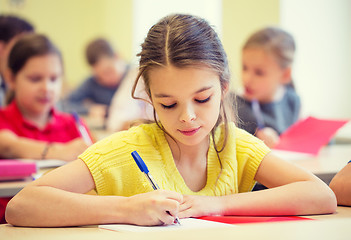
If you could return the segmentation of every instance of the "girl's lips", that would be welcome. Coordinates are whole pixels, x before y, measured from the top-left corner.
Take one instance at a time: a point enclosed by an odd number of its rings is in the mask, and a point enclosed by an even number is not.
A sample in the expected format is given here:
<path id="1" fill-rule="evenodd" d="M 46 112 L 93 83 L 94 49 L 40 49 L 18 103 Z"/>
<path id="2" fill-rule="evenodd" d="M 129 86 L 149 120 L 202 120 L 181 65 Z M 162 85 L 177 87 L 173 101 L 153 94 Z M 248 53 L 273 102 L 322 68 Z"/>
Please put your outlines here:
<path id="1" fill-rule="evenodd" d="M 245 93 L 249 95 L 253 94 L 253 91 L 249 88 L 245 88 Z"/>
<path id="2" fill-rule="evenodd" d="M 183 135 L 190 136 L 194 135 L 200 128 L 199 126 L 198 128 L 196 128 L 188 130 L 179 130 Z"/>
<path id="3" fill-rule="evenodd" d="M 39 102 L 43 104 L 45 104 L 50 103 L 50 99 L 38 99 L 38 103 Z"/>

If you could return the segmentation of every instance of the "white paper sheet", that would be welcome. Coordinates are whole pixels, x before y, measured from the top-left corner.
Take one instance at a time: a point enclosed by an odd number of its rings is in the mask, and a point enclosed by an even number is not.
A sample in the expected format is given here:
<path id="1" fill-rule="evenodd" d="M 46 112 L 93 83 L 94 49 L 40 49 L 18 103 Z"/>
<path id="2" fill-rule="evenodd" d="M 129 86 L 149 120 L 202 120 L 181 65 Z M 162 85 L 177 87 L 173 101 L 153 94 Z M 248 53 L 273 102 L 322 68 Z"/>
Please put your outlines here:
<path id="1" fill-rule="evenodd" d="M 233 227 L 234 225 L 222 223 L 203 220 L 199 219 L 192 218 L 188 218 L 186 219 L 180 219 L 181 224 L 180 225 L 176 224 L 172 225 L 154 226 L 142 226 L 122 224 L 113 224 L 99 225 L 99 229 L 100 228 L 117 231 L 122 232 L 146 232 L 167 231 L 171 231 L 187 229 L 194 229 L 224 227 Z"/>

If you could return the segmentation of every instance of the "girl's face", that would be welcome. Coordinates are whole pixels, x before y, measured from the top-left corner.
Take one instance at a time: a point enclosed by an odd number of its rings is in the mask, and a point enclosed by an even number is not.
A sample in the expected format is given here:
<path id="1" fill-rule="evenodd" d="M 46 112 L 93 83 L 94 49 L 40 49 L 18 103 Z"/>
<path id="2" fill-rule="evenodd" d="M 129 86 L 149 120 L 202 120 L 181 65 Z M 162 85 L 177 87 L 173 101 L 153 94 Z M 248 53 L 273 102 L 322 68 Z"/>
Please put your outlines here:
<path id="1" fill-rule="evenodd" d="M 249 100 L 253 100 L 255 99 L 261 102 L 273 102 L 275 94 L 280 86 L 290 80 L 290 68 L 282 69 L 278 64 L 276 60 L 273 55 L 260 48 L 249 48 L 243 50 L 242 55 L 242 60 L 243 64 L 242 71 L 242 78 L 244 89 L 244 97 Z"/>
<path id="2" fill-rule="evenodd" d="M 101 85 L 108 87 L 114 87 L 118 84 L 121 79 L 121 75 L 125 72 L 123 68 L 122 70 L 119 61 L 116 57 L 103 57 L 97 61 L 93 67 L 93 70 L 94 74 Z"/>
<path id="3" fill-rule="evenodd" d="M 61 60 L 56 54 L 48 54 L 41 56 L 37 56 L 30 58 L 16 75 L 12 77 L 11 86 L 15 93 L 15 99 L 21 111 L 24 116 L 39 116 L 48 113 L 57 101 L 60 95 L 62 80 L 62 72 L 63 72 Z"/>
<path id="4" fill-rule="evenodd" d="M 208 135 L 217 121 L 219 115 L 221 98 L 221 88 L 218 74 L 205 67 L 199 68 L 190 67 L 188 68 L 178 68 L 171 66 L 151 69 L 149 73 L 150 83 L 151 99 L 160 121 L 167 132 L 176 140 L 178 144 L 183 144 L 189 146 L 193 146 L 202 143 L 208 144 Z"/>

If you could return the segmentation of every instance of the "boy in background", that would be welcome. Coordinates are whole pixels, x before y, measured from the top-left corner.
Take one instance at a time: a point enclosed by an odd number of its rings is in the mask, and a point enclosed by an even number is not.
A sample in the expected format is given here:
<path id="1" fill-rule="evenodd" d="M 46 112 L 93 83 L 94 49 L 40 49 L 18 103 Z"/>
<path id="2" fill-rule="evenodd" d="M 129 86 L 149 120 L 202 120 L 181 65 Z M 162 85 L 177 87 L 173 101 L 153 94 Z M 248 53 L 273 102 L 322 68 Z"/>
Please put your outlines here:
<path id="1" fill-rule="evenodd" d="M 105 118 L 112 99 L 116 91 L 118 91 L 129 69 L 129 65 L 124 60 L 120 58 L 111 45 L 106 39 L 98 38 L 89 43 L 86 49 L 86 59 L 92 70 L 92 75 L 85 80 L 80 86 L 69 95 L 67 99 L 69 111 L 75 111 L 82 115 L 88 115 L 94 118 Z"/>

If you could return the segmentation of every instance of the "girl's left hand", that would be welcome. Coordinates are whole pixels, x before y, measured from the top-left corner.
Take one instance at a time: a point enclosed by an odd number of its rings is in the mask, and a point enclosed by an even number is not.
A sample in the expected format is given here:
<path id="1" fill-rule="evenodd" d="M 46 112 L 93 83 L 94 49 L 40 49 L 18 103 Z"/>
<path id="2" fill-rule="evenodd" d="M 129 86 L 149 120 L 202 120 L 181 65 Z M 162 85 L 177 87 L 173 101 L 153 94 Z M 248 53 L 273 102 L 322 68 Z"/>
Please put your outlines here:
<path id="1" fill-rule="evenodd" d="M 269 127 L 266 127 L 257 131 L 256 135 L 259 139 L 263 140 L 266 145 L 271 148 L 272 148 L 278 143 L 279 139 L 279 135 L 274 129 Z"/>
<path id="2" fill-rule="evenodd" d="M 220 204 L 219 197 L 200 196 L 188 195 L 183 195 L 183 201 L 180 206 L 178 216 L 180 218 L 198 217 L 203 216 L 209 215 L 220 214 Z"/>

